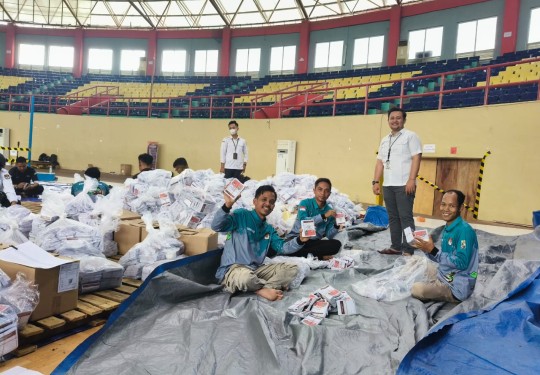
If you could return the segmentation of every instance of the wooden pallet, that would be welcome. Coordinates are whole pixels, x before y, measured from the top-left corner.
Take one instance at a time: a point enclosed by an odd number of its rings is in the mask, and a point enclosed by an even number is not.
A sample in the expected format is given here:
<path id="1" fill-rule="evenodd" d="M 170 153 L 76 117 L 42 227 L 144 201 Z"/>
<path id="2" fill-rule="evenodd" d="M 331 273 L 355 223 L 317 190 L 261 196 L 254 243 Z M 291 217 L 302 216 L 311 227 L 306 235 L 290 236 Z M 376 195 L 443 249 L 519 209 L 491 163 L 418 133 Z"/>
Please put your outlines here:
<path id="1" fill-rule="evenodd" d="M 80 295 L 78 300 L 76 309 L 54 316 L 49 317 L 32 322 L 26 325 L 25 328 L 19 331 L 19 346 L 15 353 L 19 357 L 35 351 L 37 347 L 50 342 L 55 341 L 64 337 L 89 328 L 104 324 L 111 313 L 141 285 L 143 281 L 130 279 L 123 279 L 122 285 L 114 289 L 94 292 Z"/>
<path id="2" fill-rule="evenodd" d="M 40 202 L 28 201 L 22 201 L 21 204 L 24 207 L 28 209 L 33 213 L 36 214 L 40 214 L 42 206 L 42 203 Z"/>

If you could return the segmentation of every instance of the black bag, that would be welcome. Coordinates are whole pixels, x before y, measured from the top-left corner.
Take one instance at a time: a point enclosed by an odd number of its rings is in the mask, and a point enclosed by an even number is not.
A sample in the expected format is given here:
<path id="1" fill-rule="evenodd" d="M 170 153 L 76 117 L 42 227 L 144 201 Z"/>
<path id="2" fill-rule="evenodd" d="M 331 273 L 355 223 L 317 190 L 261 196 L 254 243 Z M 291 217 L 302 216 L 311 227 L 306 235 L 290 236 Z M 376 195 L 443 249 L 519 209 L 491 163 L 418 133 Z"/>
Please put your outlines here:
<path id="1" fill-rule="evenodd" d="M 8 196 L 4 193 L 6 192 L 0 192 L 0 205 L 3 207 L 10 207 L 11 205 L 11 203 L 7 197 Z"/>

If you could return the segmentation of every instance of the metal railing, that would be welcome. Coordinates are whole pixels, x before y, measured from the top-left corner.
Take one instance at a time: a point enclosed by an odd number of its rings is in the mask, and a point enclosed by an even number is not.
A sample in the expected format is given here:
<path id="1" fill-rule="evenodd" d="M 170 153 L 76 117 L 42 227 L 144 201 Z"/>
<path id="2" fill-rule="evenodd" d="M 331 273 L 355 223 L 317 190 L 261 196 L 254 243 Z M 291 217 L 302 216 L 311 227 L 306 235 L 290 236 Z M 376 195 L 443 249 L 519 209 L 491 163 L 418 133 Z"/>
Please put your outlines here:
<path id="1" fill-rule="evenodd" d="M 482 105 L 488 105 L 489 94 L 492 89 L 523 85 L 539 84 L 536 90 L 536 100 L 540 100 L 540 78 L 532 80 L 526 79 L 508 83 L 491 84 L 490 80 L 494 70 L 514 66 L 536 62 L 540 62 L 540 57 L 520 61 L 516 61 L 399 79 L 330 88 L 328 83 L 319 83 L 322 87 L 318 88 L 317 83 L 292 84 L 290 88 L 271 93 L 238 93 L 219 95 L 191 95 L 180 97 L 126 97 L 119 94 L 118 87 L 110 86 L 95 86 L 70 95 L 57 96 L 43 95 L 34 95 L 36 112 L 55 113 L 57 109 L 78 101 L 82 98 L 81 92 L 94 92 L 94 95 L 100 95 L 99 89 L 108 88 L 106 96 L 111 99 L 90 107 L 90 114 L 97 114 L 109 116 L 135 116 L 173 118 L 223 118 L 252 117 L 257 110 L 271 106 L 278 108 L 278 117 L 290 110 L 302 110 L 302 117 L 308 117 L 310 108 L 322 107 L 331 108 L 329 115 L 335 116 L 339 107 L 349 104 L 363 104 L 363 111 L 350 114 L 367 114 L 371 104 L 393 101 L 395 105 L 402 106 L 417 98 L 430 97 L 438 97 L 438 104 L 435 109 L 442 109 L 444 96 L 456 93 L 484 91 Z M 11 111 L 28 111 L 30 106 L 30 94 L 0 93 L 0 109 Z M 485 73 L 485 85 L 446 89 L 446 85 L 458 77 L 475 72 Z M 377 86 L 396 87 L 399 83 L 399 95 L 376 96 L 380 89 L 370 92 L 370 88 Z M 433 91 L 417 92 L 407 92 L 407 87 L 425 83 L 435 82 Z M 340 99 L 340 92 L 352 89 L 362 93 L 360 97 Z M 294 96 L 305 96 L 301 104 L 285 104 L 286 100 Z M 323 97 L 323 100 L 309 100 L 309 97 Z M 268 98 L 276 98 L 269 102 Z"/>

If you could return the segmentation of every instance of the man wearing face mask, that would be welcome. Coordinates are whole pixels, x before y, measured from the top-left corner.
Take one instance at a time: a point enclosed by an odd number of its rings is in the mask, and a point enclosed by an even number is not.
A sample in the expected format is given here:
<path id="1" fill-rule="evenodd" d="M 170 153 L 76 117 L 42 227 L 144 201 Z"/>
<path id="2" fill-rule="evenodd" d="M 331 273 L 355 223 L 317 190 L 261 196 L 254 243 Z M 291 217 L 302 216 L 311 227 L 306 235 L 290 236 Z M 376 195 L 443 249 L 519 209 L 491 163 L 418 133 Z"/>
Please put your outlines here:
<path id="1" fill-rule="evenodd" d="M 248 159 L 248 150 L 246 141 L 238 136 L 238 131 L 239 127 L 236 121 L 233 120 L 229 122 L 228 126 L 231 137 L 224 138 L 221 145 L 221 150 L 220 163 L 221 161 L 220 173 L 224 173 L 224 178 L 241 178 L 241 176 L 245 171 Z"/>

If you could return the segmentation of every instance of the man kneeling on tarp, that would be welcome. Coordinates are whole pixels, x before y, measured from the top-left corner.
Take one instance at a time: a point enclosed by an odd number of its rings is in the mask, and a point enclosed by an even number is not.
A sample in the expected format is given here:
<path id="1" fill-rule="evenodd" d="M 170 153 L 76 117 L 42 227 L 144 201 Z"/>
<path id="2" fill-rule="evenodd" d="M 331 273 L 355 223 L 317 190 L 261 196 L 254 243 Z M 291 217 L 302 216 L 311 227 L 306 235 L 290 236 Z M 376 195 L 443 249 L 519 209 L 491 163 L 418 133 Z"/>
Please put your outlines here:
<path id="1" fill-rule="evenodd" d="M 476 234 L 473 228 L 461 218 L 460 214 L 464 204 L 465 196 L 460 190 L 448 190 L 443 196 L 440 207 L 442 217 L 446 224 L 442 234 L 441 249 L 435 248 L 431 235 L 427 241 L 415 236 L 414 245 L 427 254 L 430 259 L 438 263 L 438 267 L 432 264 L 428 265 L 427 275 L 429 281 L 413 284 L 411 291 L 412 296 L 421 300 L 431 300 L 451 302 L 459 302 L 468 298 L 473 292 L 477 278 L 478 266 L 478 243 Z"/>
<path id="2" fill-rule="evenodd" d="M 274 187 L 264 184 L 257 189 L 253 200 L 254 210 L 238 209 L 230 212 L 235 200 L 228 195 L 224 193 L 225 204 L 216 212 L 212 225 L 212 229 L 219 232 L 228 232 L 220 264 L 216 274 L 217 279 L 224 286 L 226 291 L 233 293 L 240 291 L 252 291 L 262 297 L 271 301 L 278 300 L 283 298 L 282 290 L 286 290 L 292 280 L 296 277 L 298 270 L 297 265 L 286 263 L 281 263 L 262 265 L 270 247 L 282 254 L 293 253 L 301 249 L 308 238 L 301 237 L 285 242 L 278 235 L 273 227 L 266 222 L 266 217 L 273 211 L 277 197 Z"/>

